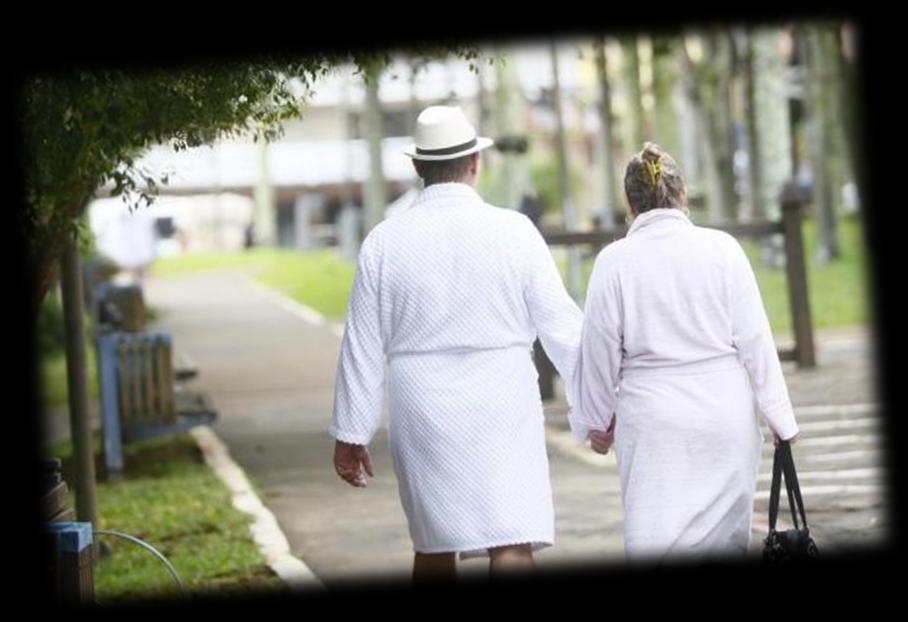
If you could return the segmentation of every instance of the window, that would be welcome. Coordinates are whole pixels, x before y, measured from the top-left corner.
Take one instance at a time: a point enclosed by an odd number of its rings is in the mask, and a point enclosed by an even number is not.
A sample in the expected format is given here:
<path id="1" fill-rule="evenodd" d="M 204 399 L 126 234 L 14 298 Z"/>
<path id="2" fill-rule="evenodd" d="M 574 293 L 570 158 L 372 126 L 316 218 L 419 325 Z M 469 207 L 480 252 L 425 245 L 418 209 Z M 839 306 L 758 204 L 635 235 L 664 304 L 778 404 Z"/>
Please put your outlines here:
<path id="1" fill-rule="evenodd" d="M 413 126 L 414 122 L 412 112 L 408 109 L 401 109 L 397 110 L 382 110 L 382 134 L 384 138 L 392 137 L 411 136 L 413 132 Z M 349 130 L 353 139 L 365 139 L 365 129 L 362 112 L 350 112 L 348 118 Z"/>

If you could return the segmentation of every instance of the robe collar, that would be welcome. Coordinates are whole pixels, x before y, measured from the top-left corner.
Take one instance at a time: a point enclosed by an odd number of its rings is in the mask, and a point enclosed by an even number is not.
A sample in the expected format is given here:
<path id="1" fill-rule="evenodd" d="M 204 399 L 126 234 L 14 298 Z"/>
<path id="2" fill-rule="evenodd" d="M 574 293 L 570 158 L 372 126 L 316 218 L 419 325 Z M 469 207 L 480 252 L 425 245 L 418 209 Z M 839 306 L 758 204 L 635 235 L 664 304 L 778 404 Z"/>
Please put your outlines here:
<path id="1" fill-rule="evenodd" d="M 692 221 L 682 210 L 675 208 L 654 208 L 636 216 L 628 230 L 626 235 L 630 235 L 643 228 L 657 222 L 675 222 L 679 224 L 693 225 Z"/>
<path id="2" fill-rule="evenodd" d="M 467 203 L 482 203 L 483 200 L 473 187 L 468 184 L 457 182 L 446 182 L 431 185 L 421 191 L 414 201 L 412 205 L 416 205 L 431 201 L 442 200 L 446 201 L 451 200 L 457 200 Z"/>

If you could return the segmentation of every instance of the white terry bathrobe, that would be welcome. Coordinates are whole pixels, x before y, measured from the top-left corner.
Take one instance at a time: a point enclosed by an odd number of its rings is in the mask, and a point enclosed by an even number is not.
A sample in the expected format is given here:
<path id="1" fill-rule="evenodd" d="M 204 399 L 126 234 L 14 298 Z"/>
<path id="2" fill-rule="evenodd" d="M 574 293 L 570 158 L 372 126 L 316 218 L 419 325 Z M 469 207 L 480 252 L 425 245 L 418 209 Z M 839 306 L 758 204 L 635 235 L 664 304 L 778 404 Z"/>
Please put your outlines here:
<path id="1" fill-rule="evenodd" d="M 470 185 L 446 182 L 426 187 L 409 208 L 377 225 L 364 241 L 360 251 L 337 372 L 331 434 L 340 441 L 368 445 L 380 423 L 385 357 L 388 363 L 389 439 L 401 499 L 416 552 L 460 552 L 462 558 L 486 555 L 489 547 L 530 542 L 535 550 L 554 543 L 554 516 L 537 373 L 532 358 L 532 345 L 537 336 L 562 377 L 571 379 L 579 348 L 582 314 L 564 287 L 550 251 L 532 222 L 521 213 L 487 205 Z"/>
<path id="2" fill-rule="evenodd" d="M 616 416 L 614 449 L 619 469 L 625 518 L 625 548 L 628 559 L 648 560 L 701 554 L 716 555 L 744 553 L 749 545 L 754 494 L 763 438 L 755 410 L 783 440 L 792 437 L 798 430 L 771 330 L 752 269 L 740 244 L 727 233 L 694 225 L 681 210 L 664 208 L 641 213 L 633 222 L 626 237 L 607 246 L 598 256 L 588 285 L 580 358 L 576 367 L 574 410 L 570 417 L 573 433 L 582 441 L 590 429 L 607 427 Z"/>

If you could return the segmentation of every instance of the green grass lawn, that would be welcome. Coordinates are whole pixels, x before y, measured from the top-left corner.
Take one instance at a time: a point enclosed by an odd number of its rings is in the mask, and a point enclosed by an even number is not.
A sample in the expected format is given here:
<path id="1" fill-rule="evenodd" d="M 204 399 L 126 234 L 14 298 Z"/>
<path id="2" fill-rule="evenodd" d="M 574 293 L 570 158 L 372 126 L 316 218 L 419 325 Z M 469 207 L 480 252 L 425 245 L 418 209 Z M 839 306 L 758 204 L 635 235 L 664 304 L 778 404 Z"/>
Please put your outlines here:
<path id="1" fill-rule="evenodd" d="M 153 273 L 160 275 L 173 275 L 201 270 L 223 268 L 240 268 L 248 270 L 261 283 L 279 290 L 335 320 L 343 319 L 356 265 L 342 259 L 334 249 L 307 251 L 259 248 L 246 252 L 223 254 L 194 254 L 160 259 L 154 264 Z M 853 218 L 843 218 L 840 224 L 842 258 L 822 266 L 815 263 L 815 230 L 812 221 L 806 221 L 803 228 L 808 255 L 808 277 L 812 315 L 816 328 L 864 324 L 871 322 L 865 267 L 865 251 L 860 222 Z M 765 267 L 759 257 L 759 244 L 745 239 L 743 243 L 754 267 L 773 330 L 778 335 L 791 331 L 791 322 L 785 272 Z M 582 285 L 584 292 L 593 260 L 589 257 L 583 264 Z M 562 276 L 566 274 L 566 263 L 563 256 L 556 253 Z"/>
<path id="2" fill-rule="evenodd" d="M 813 221 L 806 222 L 803 227 L 807 259 L 809 296 L 813 323 L 816 328 L 865 324 L 871 323 L 870 285 L 863 231 L 859 222 L 854 219 L 843 219 L 840 224 L 839 231 L 842 254 L 840 258 L 821 266 L 816 263 L 816 236 Z M 759 256 L 758 243 L 745 241 L 744 246 L 754 268 L 773 331 L 779 333 L 789 332 L 792 328 L 785 270 L 774 270 L 764 266 Z"/>
<path id="3" fill-rule="evenodd" d="M 56 407 L 65 405 L 68 399 L 65 352 L 43 358 L 40 363 L 42 403 L 47 407 Z M 86 342 L 86 371 L 87 387 L 89 399 L 97 399 L 98 392 L 96 362 L 93 349 L 90 344 Z"/>
<path id="4" fill-rule="evenodd" d="M 233 268 L 248 270 L 256 280 L 265 285 L 281 291 L 332 319 L 337 320 L 344 317 L 355 271 L 355 263 L 343 260 L 334 249 L 324 249 L 305 251 L 286 249 L 256 248 L 248 251 L 233 253 L 191 254 L 158 259 L 153 265 L 151 273 L 162 276 L 175 275 L 203 270 Z"/>
<path id="5" fill-rule="evenodd" d="M 123 479 L 116 483 L 98 482 L 99 528 L 123 532 L 146 541 L 164 554 L 179 573 L 190 595 L 284 591 L 287 587 L 266 564 L 249 534 L 250 516 L 233 508 L 229 491 L 205 463 L 193 439 L 187 433 L 125 446 Z M 96 598 L 103 604 L 138 598 L 179 598 L 178 588 L 165 566 L 148 551 L 133 543 L 107 535 L 99 535 L 98 539 L 111 546 L 112 554 L 96 561 L 94 572 Z M 70 442 L 54 447 L 51 454 L 63 459 L 63 476 L 72 488 L 74 481 Z M 95 432 L 96 463 L 100 469 L 100 437 Z"/>
<path id="6" fill-rule="evenodd" d="M 816 328 L 866 324 L 872 321 L 869 300 L 869 281 L 865 268 L 866 256 L 862 230 L 859 222 L 853 219 L 842 219 L 839 231 L 842 254 L 840 258 L 820 267 L 815 260 L 816 239 L 814 224 L 810 221 L 805 222 L 803 229 L 807 256 L 809 296 L 813 323 Z M 765 267 L 760 257 L 759 242 L 742 239 L 742 244 L 749 257 L 755 272 L 773 332 L 778 335 L 790 333 L 792 327 L 785 271 Z M 587 258 L 582 265 L 581 276 L 582 288 L 585 292 L 594 258 Z M 567 258 L 559 253 L 557 260 L 563 276 L 566 280 Z"/>

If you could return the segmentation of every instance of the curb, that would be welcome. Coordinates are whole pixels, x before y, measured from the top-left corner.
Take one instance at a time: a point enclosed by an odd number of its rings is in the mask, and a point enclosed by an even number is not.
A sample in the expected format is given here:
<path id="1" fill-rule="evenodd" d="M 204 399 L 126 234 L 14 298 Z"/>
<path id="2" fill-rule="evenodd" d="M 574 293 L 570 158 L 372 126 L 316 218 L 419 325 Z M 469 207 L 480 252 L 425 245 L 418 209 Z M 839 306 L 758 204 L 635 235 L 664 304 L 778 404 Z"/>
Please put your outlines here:
<path id="1" fill-rule="evenodd" d="M 199 426 L 190 430 L 189 434 L 193 437 L 203 454 L 205 461 L 231 492 L 234 508 L 252 516 L 255 520 L 250 526 L 251 535 L 270 568 L 292 589 L 325 588 L 322 582 L 303 561 L 291 554 L 288 540 L 280 528 L 273 513 L 265 507 L 253 489 L 244 471 L 231 457 L 227 447 L 210 426 Z"/>

